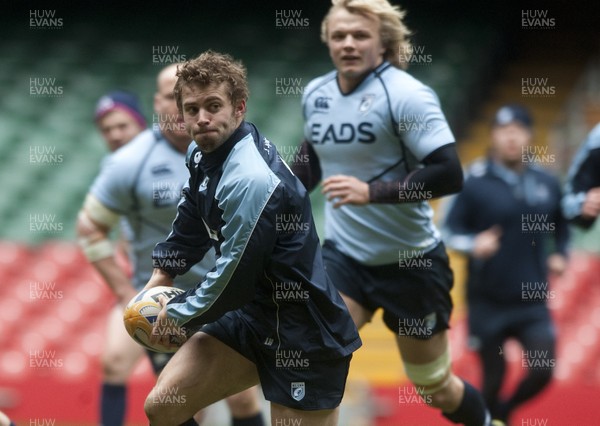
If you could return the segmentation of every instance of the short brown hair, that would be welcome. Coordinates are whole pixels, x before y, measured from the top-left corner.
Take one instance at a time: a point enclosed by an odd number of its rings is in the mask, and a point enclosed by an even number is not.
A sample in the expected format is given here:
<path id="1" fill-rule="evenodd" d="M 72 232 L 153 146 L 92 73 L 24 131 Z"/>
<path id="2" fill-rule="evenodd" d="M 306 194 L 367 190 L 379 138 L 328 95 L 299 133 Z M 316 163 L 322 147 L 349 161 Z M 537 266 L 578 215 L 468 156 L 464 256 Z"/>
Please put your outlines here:
<path id="1" fill-rule="evenodd" d="M 173 91 L 179 111 L 183 113 L 182 102 L 182 90 L 184 86 L 197 85 L 201 87 L 205 87 L 214 84 L 219 85 L 222 83 L 226 83 L 229 98 L 231 101 L 232 105 L 237 105 L 241 100 L 245 101 L 249 98 L 249 93 L 246 68 L 240 61 L 236 61 L 232 56 L 208 50 L 197 57 L 186 62 L 178 67 L 176 75 L 178 78 Z"/>
<path id="2" fill-rule="evenodd" d="M 382 44 L 385 49 L 384 58 L 397 68 L 406 69 L 412 52 L 412 47 L 409 38 L 411 32 L 403 22 L 406 12 L 402 10 L 397 6 L 391 5 L 388 0 L 332 0 L 332 6 L 322 22 L 321 29 L 321 40 L 327 44 L 328 29 L 327 27 L 330 14 L 335 10 L 339 8 L 344 8 L 350 12 L 359 14 L 369 17 L 376 17 L 380 23 L 380 36 Z"/>

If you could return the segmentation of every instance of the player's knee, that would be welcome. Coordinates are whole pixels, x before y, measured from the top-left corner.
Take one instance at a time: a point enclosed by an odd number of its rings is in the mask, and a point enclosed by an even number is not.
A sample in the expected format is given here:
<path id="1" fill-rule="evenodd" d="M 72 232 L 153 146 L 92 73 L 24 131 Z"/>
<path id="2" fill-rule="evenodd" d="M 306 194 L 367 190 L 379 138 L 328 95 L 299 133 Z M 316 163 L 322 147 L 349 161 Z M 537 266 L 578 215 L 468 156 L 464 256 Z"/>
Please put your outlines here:
<path id="1" fill-rule="evenodd" d="M 151 426 L 156 426 L 160 425 L 161 416 L 161 407 L 155 403 L 155 399 L 153 395 L 153 390 L 147 397 L 144 404 L 144 410 L 147 417 Z"/>
<path id="2" fill-rule="evenodd" d="M 169 418 L 172 422 L 171 414 L 169 410 L 172 404 L 161 403 L 161 398 L 155 387 L 150 393 L 147 397 L 144 404 L 144 410 L 147 417 L 151 426 L 159 426 L 169 424 Z"/>
<path id="3" fill-rule="evenodd" d="M 178 392 L 178 387 L 167 387 L 157 384 L 148 395 L 144 403 L 144 410 L 151 426 L 160 426 L 165 425 L 181 424 L 193 416 L 187 412 L 191 411 L 189 396 Z"/>
<path id="4" fill-rule="evenodd" d="M 451 372 L 451 366 L 449 350 L 446 350 L 443 354 L 434 361 L 424 364 L 414 364 L 405 362 L 404 367 L 407 375 L 414 385 L 424 402 L 430 406 L 440 409 L 444 411 L 455 408 L 458 389 L 453 385 L 454 377 Z"/>

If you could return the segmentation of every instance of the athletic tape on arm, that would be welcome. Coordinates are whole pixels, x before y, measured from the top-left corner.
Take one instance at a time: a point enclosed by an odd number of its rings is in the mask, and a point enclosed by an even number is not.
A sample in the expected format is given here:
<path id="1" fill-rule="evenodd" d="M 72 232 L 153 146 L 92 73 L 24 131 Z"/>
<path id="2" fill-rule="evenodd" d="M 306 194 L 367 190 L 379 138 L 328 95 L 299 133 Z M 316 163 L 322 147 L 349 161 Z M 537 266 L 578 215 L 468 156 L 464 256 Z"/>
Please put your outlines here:
<path id="1" fill-rule="evenodd" d="M 90 228 L 95 227 L 99 224 L 109 229 L 118 223 L 119 215 L 107 208 L 96 198 L 92 195 L 88 194 L 85 200 L 83 210 L 80 214 L 80 220 L 85 221 Z M 110 240 L 100 231 L 94 231 L 92 235 L 85 235 L 78 238 L 78 243 L 82 249 L 86 257 L 90 262 L 94 262 L 114 256 L 114 249 Z"/>
<path id="2" fill-rule="evenodd" d="M 83 237 L 78 239 L 78 242 L 83 251 L 83 252 L 86 257 L 90 262 L 95 262 L 107 258 L 112 257 L 114 253 L 114 249 L 112 244 L 107 238 L 103 238 L 94 242 L 90 242 L 90 238 Z"/>
<path id="3" fill-rule="evenodd" d="M 84 204 L 84 210 L 93 221 L 106 227 L 110 229 L 115 226 L 118 222 L 119 218 L 119 214 L 108 208 L 100 202 L 97 198 L 90 194 L 89 193 L 86 197 Z"/>

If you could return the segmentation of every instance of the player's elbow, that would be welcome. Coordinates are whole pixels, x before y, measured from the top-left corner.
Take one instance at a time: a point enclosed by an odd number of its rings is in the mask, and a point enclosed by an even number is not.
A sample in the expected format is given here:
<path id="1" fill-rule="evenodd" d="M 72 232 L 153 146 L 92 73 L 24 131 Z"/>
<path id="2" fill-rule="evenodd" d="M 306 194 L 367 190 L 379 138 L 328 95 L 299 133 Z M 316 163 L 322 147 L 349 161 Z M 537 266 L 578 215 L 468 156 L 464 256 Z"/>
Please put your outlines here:
<path id="1" fill-rule="evenodd" d="M 108 238 L 108 231 L 100 227 L 91 220 L 84 209 L 80 211 L 77 219 L 76 228 L 77 241 L 85 256 L 89 261 L 93 263 L 106 258 L 113 257 L 114 251 L 112 244 Z"/>
<path id="2" fill-rule="evenodd" d="M 76 234 L 78 238 L 98 238 L 107 237 L 108 232 L 93 221 L 90 216 L 84 208 L 78 214 L 76 224 Z"/>

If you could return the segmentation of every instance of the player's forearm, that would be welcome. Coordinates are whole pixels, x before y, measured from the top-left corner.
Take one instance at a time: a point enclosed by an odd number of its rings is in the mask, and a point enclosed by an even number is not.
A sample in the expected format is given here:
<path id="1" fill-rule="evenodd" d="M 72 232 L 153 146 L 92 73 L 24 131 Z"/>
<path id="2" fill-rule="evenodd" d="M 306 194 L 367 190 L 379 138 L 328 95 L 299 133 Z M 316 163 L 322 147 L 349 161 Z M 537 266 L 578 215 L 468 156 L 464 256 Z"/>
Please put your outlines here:
<path id="1" fill-rule="evenodd" d="M 184 274 L 194 265 L 202 260 L 205 255 L 212 247 L 212 243 L 202 219 L 195 214 L 196 208 L 192 196 L 187 189 L 183 191 L 185 199 L 179 205 L 176 217 L 173 223 L 172 231 L 164 242 L 157 243 L 152 253 L 153 266 L 166 272 L 172 277 Z"/>
<path id="2" fill-rule="evenodd" d="M 281 209 L 283 190 L 277 191 L 277 182 L 266 179 L 256 181 L 247 186 L 236 184 L 223 190 L 222 204 L 226 206 L 222 215 L 222 241 L 215 267 L 195 288 L 171 300 L 167 306 L 168 316 L 176 320 L 179 327 L 191 321 L 195 326 L 215 321 L 227 312 L 237 309 L 252 300 L 255 296 L 254 282 L 263 278 L 261 273 L 266 262 L 267 253 L 271 253 L 277 239 L 277 235 L 272 228 Z"/>
<path id="3" fill-rule="evenodd" d="M 303 184 L 307 191 L 312 191 L 322 179 L 322 173 L 319 159 L 315 151 L 310 143 L 304 140 L 300 147 L 299 155 L 295 159 L 290 165 L 291 170 Z"/>
<path id="4" fill-rule="evenodd" d="M 127 302 L 135 291 L 129 279 L 121 268 L 117 264 L 114 258 L 110 257 L 99 260 L 91 263 L 94 267 L 103 278 L 119 301 Z"/>
<path id="5" fill-rule="evenodd" d="M 463 179 L 462 167 L 452 144 L 439 148 L 423 160 L 425 167 L 410 173 L 404 180 L 387 182 L 381 181 L 369 182 L 369 198 L 371 203 L 402 203 L 424 201 L 458 192 L 462 189 Z"/>
<path id="6" fill-rule="evenodd" d="M 448 248 L 461 252 L 465 254 L 472 254 L 475 243 L 476 233 L 468 234 L 463 234 L 453 233 L 449 228 L 444 228 L 442 232 L 444 242 Z"/>
<path id="7" fill-rule="evenodd" d="M 187 244 L 187 239 L 179 238 L 174 228 L 173 232 L 167 240 L 156 245 L 152 253 L 153 268 L 162 270 L 172 278 L 176 276 L 185 274 L 197 263 L 201 261 L 210 248 L 210 243 L 208 240 L 203 246 Z M 204 226 L 200 223 L 199 226 Z"/>
<path id="8" fill-rule="evenodd" d="M 589 228 L 595 223 L 595 218 L 586 217 L 582 214 L 583 206 L 586 196 L 585 192 L 574 193 L 572 192 L 567 192 L 562 199 L 561 205 L 563 214 L 567 220 L 575 225 L 585 229 Z"/>
<path id="9" fill-rule="evenodd" d="M 117 263 L 114 256 L 114 247 L 108 237 L 110 231 L 118 221 L 118 214 L 110 210 L 89 193 L 78 216 L 76 230 L 79 244 L 86 257 L 102 277 L 120 301 L 125 302 L 133 295 L 135 291 L 124 271 Z"/>

